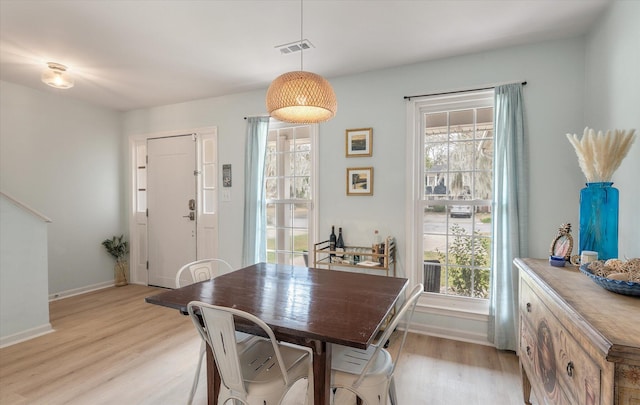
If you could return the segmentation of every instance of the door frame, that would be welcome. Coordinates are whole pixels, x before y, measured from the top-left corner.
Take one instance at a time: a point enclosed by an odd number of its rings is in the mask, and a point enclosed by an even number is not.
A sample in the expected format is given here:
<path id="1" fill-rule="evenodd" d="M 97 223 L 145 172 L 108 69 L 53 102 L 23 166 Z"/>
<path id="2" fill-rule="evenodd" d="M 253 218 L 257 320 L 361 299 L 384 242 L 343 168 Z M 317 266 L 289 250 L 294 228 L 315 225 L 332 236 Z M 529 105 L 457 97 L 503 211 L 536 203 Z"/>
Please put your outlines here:
<path id="1" fill-rule="evenodd" d="M 148 258 L 147 241 L 147 220 L 146 211 L 138 211 L 138 202 L 137 179 L 138 174 L 137 161 L 138 163 L 137 151 L 138 145 L 146 145 L 147 139 L 156 138 L 172 137 L 192 134 L 196 136 L 196 165 L 198 170 L 196 196 L 197 194 L 197 225 L 196 229 L 197 239 L 197 260 L 207 257 L 218 257 L 218 209 L 219 205 L 218 186 L 220 179 L 217 134 L 217 126 L 185 130 L 133 135 L 129 137 L 128 191 L 129 235 L 130 246 L 129 261 L 129 283 L 148 285 L 148 275 L 147 262 Z M 204 139 L 209 140 L 213 139 L 213 143 L 215 150 L 213 154 L 217 168 L 214 182 L 213 203 L 214 213 L 203 213 L 203 176 L 202 172 L 203 160 L 203 143 Z"/>

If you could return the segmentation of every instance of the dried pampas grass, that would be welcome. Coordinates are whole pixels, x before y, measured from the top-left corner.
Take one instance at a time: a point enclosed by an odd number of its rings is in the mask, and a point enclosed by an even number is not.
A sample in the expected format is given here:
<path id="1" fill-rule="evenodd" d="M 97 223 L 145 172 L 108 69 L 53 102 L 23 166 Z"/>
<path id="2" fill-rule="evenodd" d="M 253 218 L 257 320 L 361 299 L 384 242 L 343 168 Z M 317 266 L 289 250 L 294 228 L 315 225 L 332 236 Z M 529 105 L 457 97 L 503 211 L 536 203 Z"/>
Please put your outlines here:
<path id="1" fill-rule="evenodd" d="M 628 131 L 622 130 L 608 131 L 604 135 L 601 130 L 596 134 L 595 130 L 586 127 L 581 140 L 576 134 L 566 134 L 567 138 L 573 146 L 579 159 L 579 164 L 588 181 L 586 182 L 606 182 L 610 181 L 613 174 L 629 151 L 635 139 L 635 128 Z"/>

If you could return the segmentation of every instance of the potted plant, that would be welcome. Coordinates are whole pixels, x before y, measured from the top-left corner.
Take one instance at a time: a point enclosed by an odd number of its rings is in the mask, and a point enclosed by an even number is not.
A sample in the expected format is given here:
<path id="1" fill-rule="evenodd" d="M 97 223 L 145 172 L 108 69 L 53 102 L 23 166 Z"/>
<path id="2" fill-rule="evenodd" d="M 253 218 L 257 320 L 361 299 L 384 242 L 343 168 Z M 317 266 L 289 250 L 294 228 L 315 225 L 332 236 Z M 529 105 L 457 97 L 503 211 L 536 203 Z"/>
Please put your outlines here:
<path id="1" fill-rule="evenodd" d="M 115 286 L 123 286 L 128 284 L 126 276 L 127 262 L 125 258 L 129 251 L 128 242 L 124 240 L 124 236 L 120 234 L 119 238 L 115 236 L 111 239 L 105 239 L 102 243 L 110 255 L 112 255 L 116 260 L 114 271 L 115 273 Z"/>

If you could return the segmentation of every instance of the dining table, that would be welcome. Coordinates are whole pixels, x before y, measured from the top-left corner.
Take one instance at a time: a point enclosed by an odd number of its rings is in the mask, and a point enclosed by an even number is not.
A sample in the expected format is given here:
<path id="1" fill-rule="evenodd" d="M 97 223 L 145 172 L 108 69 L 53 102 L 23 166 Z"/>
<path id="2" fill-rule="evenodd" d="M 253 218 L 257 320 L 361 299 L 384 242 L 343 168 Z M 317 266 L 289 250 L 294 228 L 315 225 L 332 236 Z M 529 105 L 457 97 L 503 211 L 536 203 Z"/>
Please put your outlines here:
<path id="1" fill-rule="evenodd" d="M 250 313 L 261 319 L 272 329 L 277 340 L 309 347 L 312 351 L 314 399 L 314 405 L 330 405 L 330 396 L 332 343 L 366 350 L 394 311 L 409 281 L 405 278 L 355 272 L 292 266 L 283 264 L 257 263 L 211 279 L 146 297 L 146 302 L 179 310 L 182 314 L 186 314 L 188 303 L 194 301 L 234 308 Z M 208 404 L 216 404 L 220 378 L 211 349 L 207 346 L 207 392 Z M 250 326 L 238 322 L 235 327 L 241 332 L 252 333 L 258 332 Z"/>

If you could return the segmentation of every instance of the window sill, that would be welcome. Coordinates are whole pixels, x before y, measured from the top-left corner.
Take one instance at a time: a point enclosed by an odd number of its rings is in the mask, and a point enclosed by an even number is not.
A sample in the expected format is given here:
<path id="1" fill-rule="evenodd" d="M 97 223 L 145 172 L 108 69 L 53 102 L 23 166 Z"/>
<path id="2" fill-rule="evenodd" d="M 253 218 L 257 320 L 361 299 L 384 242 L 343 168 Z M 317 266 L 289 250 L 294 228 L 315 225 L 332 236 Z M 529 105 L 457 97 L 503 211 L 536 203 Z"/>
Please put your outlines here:
<path id="1" fill-rule="evenodd" d="M 423 293 L 418 303 L 421 310 L 420 312 L 426 312 L 442 314 L 453 315 L 470 319 L 485 319 L 489 314 L 489 300 L 450 296 L 445 296 L 440 294 L 428 293 Z"/>

